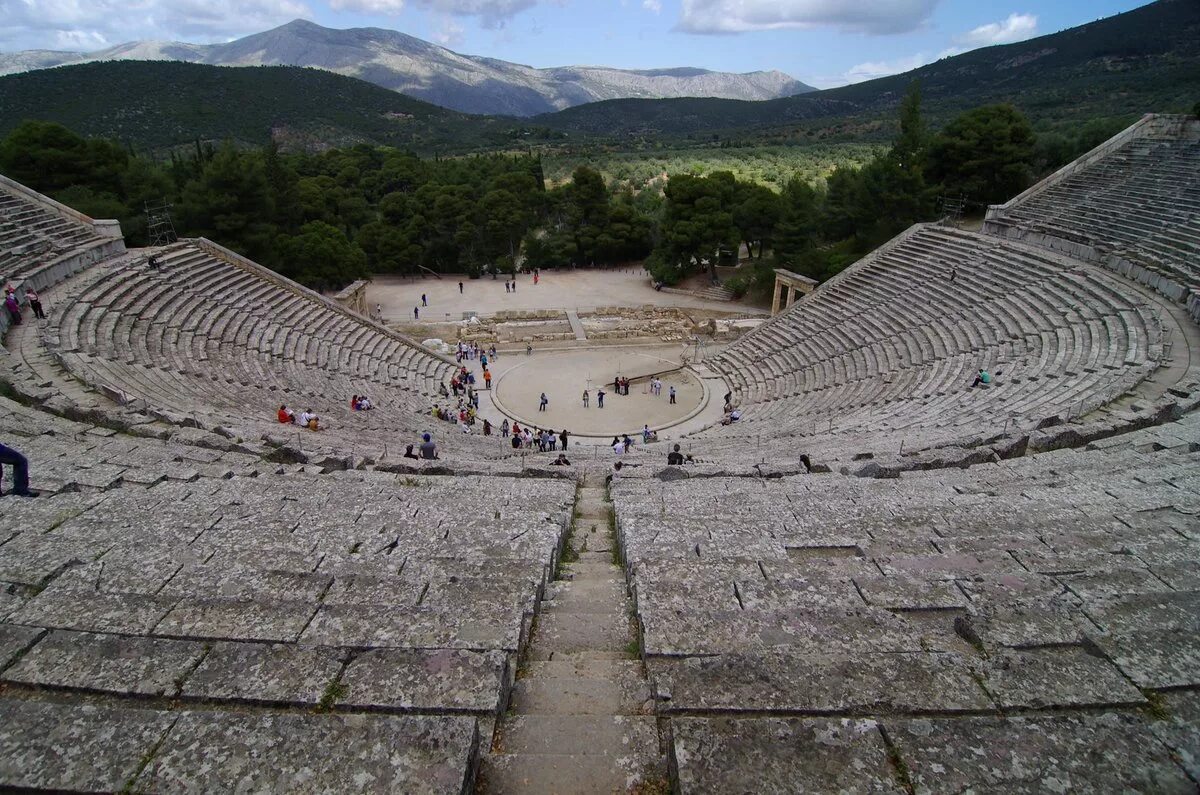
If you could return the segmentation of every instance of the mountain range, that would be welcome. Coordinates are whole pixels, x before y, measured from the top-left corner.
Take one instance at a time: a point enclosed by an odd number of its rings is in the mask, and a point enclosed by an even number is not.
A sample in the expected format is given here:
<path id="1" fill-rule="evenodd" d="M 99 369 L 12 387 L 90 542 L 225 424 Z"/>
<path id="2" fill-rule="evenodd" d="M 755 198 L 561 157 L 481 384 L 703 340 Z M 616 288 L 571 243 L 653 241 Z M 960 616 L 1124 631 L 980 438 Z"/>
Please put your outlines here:
<path id="1" fill-rule="evenodd" d="M 1128 12 L 1023 42 L 980 49 L 946 58 L 906 73 L 842 87 L 771 100 L 747 101 L 713 98 L 612 99 L 527 118 L 468 114 L 447 109 L 368 82 L 321 69 L 284 66 L 232 68 L 174 61 L 115 60 L 41 69 L 0 77 L 0 137 L 26 119 L 55 121 L 83 135 L 116 139 L 137 149 L 164 150 L 202 140 L 261 146 L 273 140 L 286 149 L 313 151 L 361 143 L 404 147 L 423 154 L 455 154 L 539 146 L 560 149 L 596 147 L 627 151 L 673 146 L 748 146 L 807 143 L 830 140 L 883 141 L 892 136 L 898 104 L 914 79 L 921 84 L 923 117 L 936 129 L 963 110 L 998 102 L 1012 103 L 1041 131 L 1073 133 L 1093 119 L 1125 124 L 1146 112 L 1190 112 L 1200 96 L 1200 1 L 1160 0 Z"/>
<path id="2" fill-rule="evenodd" d="M 629 70 L 590 66 L 537 68 L 490 58 L 462 54 L 396 31 L 377 28 L 332 29 L 299 19 L 279 27 L 222 44 L 201 45 L 179 42 L 137 41 L 90 53 L 35 50 L 0 55 L 0 75 L 84 62 L 126 60 L 168 60 L 223 66 L 287 65 L 318 68 L 361 79 L 449 109 L 476 114 L 530 116 L 603 100 L 630 98 L 706 97 L 746 100 L 767 100 L 816 90 L 780 71 L 760 71 L 741 74 L 718 72 L 689 67 L 653 70 Z"/>

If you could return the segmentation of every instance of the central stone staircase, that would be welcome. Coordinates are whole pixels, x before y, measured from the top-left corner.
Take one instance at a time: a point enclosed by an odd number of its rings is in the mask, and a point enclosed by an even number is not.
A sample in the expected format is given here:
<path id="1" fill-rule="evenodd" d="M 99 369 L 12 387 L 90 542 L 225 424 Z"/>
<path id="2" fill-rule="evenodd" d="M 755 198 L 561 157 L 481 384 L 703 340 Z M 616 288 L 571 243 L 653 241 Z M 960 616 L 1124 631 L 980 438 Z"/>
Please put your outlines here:
<path id="1" fill-rule="evenodd" d="M 485 757 L 476 790 L 482 793 L 667 793 L 667 766 L 661 751 L 652 699 L 631 621 L 632 609 L 622 568 L 618 565 L 612 523 L 612 506 L 601 473 L 588 473 L 580 489 L 568 548 L 540 612 L 526 659 L 520 664 L 509 709 L 497 729 L 491 752 Z"/>

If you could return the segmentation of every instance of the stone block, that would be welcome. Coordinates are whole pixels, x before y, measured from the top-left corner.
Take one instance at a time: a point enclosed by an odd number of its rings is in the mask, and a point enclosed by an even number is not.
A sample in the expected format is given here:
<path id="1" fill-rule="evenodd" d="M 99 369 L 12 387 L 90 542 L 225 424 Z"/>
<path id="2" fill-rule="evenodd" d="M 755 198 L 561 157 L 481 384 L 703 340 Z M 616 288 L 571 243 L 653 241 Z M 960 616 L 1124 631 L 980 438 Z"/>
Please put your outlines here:
<path id="1" fill-rule="evenodd" d="M 479 739 L 475 719 L 466 717 L 282 714 L 249 714 L 193 711 L 180 713 L 177 722 L 134 785 L 134 790 L 229 792 L 272 791 L 343 791 L 462 793 L 477 753 Z"/>
<path id="2" fill-rule="evenodd" d="M 671 763 L 683 792 L 795 792 L 900 793 L 904 791 L 889 762 L 887 747 L 875 721 L 858 719 L 784 718 L 676 718 L 671 721 L 672 734 Z"/>
<path id="3" fill-rule="evenodd" d="M 1129 679 L 1142 688 L 1161 689 L 1200 686 L 1200 637 L 1191 632 L 1157 632 L 1150 630 L 1113 635 L 1099 633 L 1089 634 L 1089 638 Z"/>
<path id="4" fill-rule="evenodd" d="M 296 642 L 318 607 L 313 601 L 257 601 L 195 598 L 180 600 L 154 629 L 155 634 L 169 637 L 277 642 Z"/>
<path id="5" fill-rule="evenodd" d="M 205 652 L 203 644 L 195 642 L 65 631 L 52 631 L 3 674 L 3 680 L 42 687 L 100 691 L 147 696 L 174 696 L 179 684 Z"/>
<path id="6" fill-rule="evenodd" d="M 983 671 L 983 685 L 1002 707 L 1010 709 L 1082 706 L 1136 705 L 1145 703 L 1144 697 L 1112 664 L 1078 646 L 1008 650 L 989 657 Z"/>
<path id="7" fill-rule="evenodd" d="M 31 647 L 43 632 L 40 628 L 0 624 L 0 671 L 4 670 L 9 663 Z"/>
<path id="8" fill-rule="evenodd" d="M 340 679 L 346 690 L 337 703 L 342 706 L 444 713 L 465 712 L 487 715 L 498 714 L 503 708 L 511 678 L 510 655 L 502 652 L 479 652 L 457 649 L 423 649 L 417 650 L 379 649 L 365 652 L 353 658 Z"/>
<path id="9" fill-rule="evenodd" d="M 965 792 L 969 791 L 1025 793 L 1056 791 L 1191 793 L 1196 786 L 1170 757 L 1169 750 L 1156 740 L 1150 726 L 1135 715 L 1111 714 L 1099 716 L 884 720 L 884 731 L 907 766 L 915 793 Z"/>
<path id="10" fill-rule="evenodd" d="M 777 650 L 754 653 L 738 653 L 707 657 L 647 659 L 647 668 L 655 687 L 660 712 L 744 712 L 759 711 L 808 713 L 885 712 L 942 712 L 973 711 L 993 708 L 993 701 L 977 682 L 977 662 L 958 654 L 928 653 L 864 654 L 810 653 L 804 654 Z"/>
<path id="11" fill-rule="evenodd" d="M 181 694 L 187 698 L 312 705 L 319 703 L 329 682 L 337 676 L 342 667 L 341 654 L 335 650 L 302 647 L 288 644 L 275 644 L 220 642 L 212 645 L 211 651 L 184 683 Z"/>
<path id="12" fill-rule="evenodd" d="M 121 709 L 81 704 L 67 704 L 0 699 L 0 787 L 71 791 L 121 791 L 137 773 L 145 759 L 175 720 L 176 714 L 148 709 Z"/>

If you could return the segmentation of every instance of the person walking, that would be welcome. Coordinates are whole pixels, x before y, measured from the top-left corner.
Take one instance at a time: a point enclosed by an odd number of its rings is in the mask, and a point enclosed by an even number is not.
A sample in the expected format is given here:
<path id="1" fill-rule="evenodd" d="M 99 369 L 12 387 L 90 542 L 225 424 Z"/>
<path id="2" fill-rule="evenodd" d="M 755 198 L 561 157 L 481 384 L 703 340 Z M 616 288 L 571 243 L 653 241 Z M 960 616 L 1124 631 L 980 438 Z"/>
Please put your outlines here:
<path id="1" fill-rule="evenodd" d="M 0 470 L 3 464 L 9 464 L 13 469 L 13 495 L 33 498 L 39 496 L 39 492 L 29 490 L 29 470 L 28 459 L 18 451 L 4 444 L 0 444 Z"/>
<path id="2" fill-rule="evenodd" d="M 589 392 L 585 389 L 582 394 L 582 404 L 585 409 L 589 407 Z"/>
<path id="3" fill-rule="evenodd" d="M 29 304 L 37 319 L 45 319 L 43 308 L 38 295 L 31 287 L 27 287 L 25 293 L 25 297 Z"/>
<path id="4" fill-rule="evenodd" d="M 561 444 L 561 448 L 564 452 L 568 449 L 569 435 L 568 430 L 564 428 L 559 435 L 559 440 Z"/>
<path id="5" fill-rule="evenodd" d="M 18 302 L 14 293 L 11 289 L 6 293 L 5 302 L 5 306 L 9 313 L 13 325 L 19 325 L 21 322 L 21 315 Z"/>
<path id="6" fill-rule="evenodd" d="M 414 307 L 413 313 L 414 315 L 414 320 L 419 319 L 419 307 Z"/>
<path id="7" fill-rule="evenodd" d="M 426 294 L 423 293 L 421 296 L 422 305 L 423 307 L 427 307 L 427 298 Z"/>
<path id="8" fill-rule="evenodd" d="M 491 389 L 492 375 L 488 369 L 484 369 L 483 374 L 485 385 L 485 389 L 490 391 Z"/>
<path id="9" fill-rule="evenodd" d="M 605 393 L 601 388 L 597 393 L 597 400 L 598 408 L 603 409 L 604 407 L 604 401 Z"/>
<path id="10" fill-rule="evenodd" d="M 539 411 L 544 412 L 547 410 L 548 400 L 546 393 L 542 392 L 540 396 Z"/>
<path id="11" fill-rule="evenodd" d="M 500 427 L 500 435 L 506 438 L 509 434 L 509 423 L 507 418 L 503 420 L 503 421 Z"/>
<path id="12" fill-rule="evenodd" d="M 462 281 L 458 281 L 458 286 L 460 293 L 460 295 L 462 295 L 464 291 L 464 285 Z"/>
<path id="13" fill-rule="evenodd" d="M 669 404 L 676 405 L 676 390 L 673 385 L 669 387 Z"/>

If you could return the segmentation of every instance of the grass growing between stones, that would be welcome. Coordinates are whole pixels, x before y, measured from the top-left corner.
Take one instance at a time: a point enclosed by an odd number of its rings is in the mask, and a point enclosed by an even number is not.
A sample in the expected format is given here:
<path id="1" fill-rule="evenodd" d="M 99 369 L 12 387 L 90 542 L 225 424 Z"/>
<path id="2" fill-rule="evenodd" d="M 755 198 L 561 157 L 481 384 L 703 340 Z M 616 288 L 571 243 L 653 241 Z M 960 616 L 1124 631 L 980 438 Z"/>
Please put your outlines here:
<path id="1" fill-rule="evenodd" d="M 1147 704 L 1145 708 L 1146 713 L 1152 720 L 1159 721 L 1166 721 L 1171 719 L 1171 713 L 1166 700 L 1161 693 L 1151 690 L 1142 690 L 1143 694 L 1147 700 Z"/>
<path id="2" fill-rule="evenodd" d="M 888 747 L 888 757 L 893 769 L 898 783 L 907 793 L 914 793 L 915 790 L 907 764 L 896 749 L 889 742 Z"/>
<path id="3" fill-rule="evenodd" d="M 348 694 L 348 686 L 336 679 L 328 683 L 319 701 L 316 709 L 320 712 L 327 712 L 331 711 L 334 705 Z"/>

